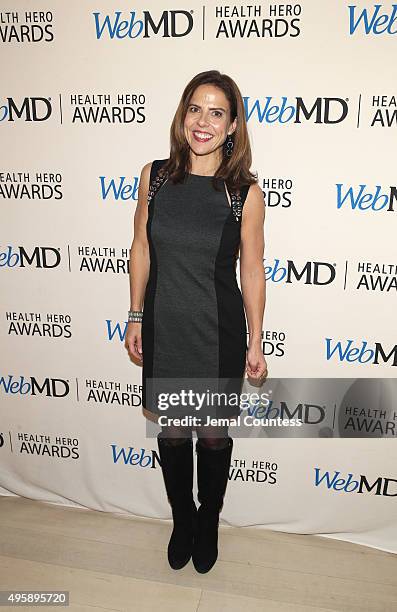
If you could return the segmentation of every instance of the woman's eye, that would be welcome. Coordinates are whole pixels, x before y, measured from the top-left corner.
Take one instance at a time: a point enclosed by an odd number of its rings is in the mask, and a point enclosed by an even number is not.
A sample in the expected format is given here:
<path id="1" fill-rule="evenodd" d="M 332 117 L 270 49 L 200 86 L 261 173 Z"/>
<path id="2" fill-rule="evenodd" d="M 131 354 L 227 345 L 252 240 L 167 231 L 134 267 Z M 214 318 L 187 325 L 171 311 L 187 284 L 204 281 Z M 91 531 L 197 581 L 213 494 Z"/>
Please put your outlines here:
<path id="1" fill-rule="evenodd" d="M 216 117 L 222 117 L 223 114 L 222 111 L 215 110 L 214 113 Z M 196 113 L 195 112 L 199 110 L 198 109 L 197 107 L 192 106 L 190 107 L 189 108 L 190 112 Z"/>

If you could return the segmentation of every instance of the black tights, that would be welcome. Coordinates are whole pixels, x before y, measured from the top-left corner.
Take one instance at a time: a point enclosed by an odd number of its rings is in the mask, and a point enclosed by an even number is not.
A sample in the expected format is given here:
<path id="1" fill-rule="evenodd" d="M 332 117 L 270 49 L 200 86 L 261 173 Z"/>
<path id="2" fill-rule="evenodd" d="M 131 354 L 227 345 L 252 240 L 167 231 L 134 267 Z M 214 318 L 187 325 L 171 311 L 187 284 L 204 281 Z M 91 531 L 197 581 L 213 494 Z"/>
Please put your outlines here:
<path id="1" fill-rule="evenodd" d="M 225 448 L 228 444 L 228 426 L 199 426 L 194 428 L 196 431 L 201 445 L 207 448 L 214 450 Z M 168 444 L 175 446 L 184 443 L 187 439 L 192 438 L 192 428 L 188 427 L 163 426 L 162 429 L 161 437 L 166 439 Z"/>

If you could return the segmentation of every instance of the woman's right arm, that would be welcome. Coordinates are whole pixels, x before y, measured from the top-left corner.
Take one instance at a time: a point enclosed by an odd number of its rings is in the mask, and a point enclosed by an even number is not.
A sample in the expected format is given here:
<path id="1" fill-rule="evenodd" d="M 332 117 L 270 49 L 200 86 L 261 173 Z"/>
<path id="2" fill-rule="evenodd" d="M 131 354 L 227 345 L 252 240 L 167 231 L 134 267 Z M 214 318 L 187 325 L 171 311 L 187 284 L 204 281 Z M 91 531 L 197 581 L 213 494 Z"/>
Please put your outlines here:
<path id="1" fill-rule="evenodd" d="M 138 192 L 138 200 L 134 216 L 134 232 L 133 239 L 130 251 L 129 272 L 130 286 L 130 310 L 143 310 L 144 297 L 149 275 L 150 263 L 149 245 L 147 238 L 146 227 L 148 216 L 148 207 L 147 198 L 148 194 L 151 168 L 152 163 L 148 162 L 142 169 L 140 177 Z M 129 322 L 127 327 L 126 338 L 126 347 L 131 355 L 142 361 L 142 350 L 141 323 L 133 322 Z"/>

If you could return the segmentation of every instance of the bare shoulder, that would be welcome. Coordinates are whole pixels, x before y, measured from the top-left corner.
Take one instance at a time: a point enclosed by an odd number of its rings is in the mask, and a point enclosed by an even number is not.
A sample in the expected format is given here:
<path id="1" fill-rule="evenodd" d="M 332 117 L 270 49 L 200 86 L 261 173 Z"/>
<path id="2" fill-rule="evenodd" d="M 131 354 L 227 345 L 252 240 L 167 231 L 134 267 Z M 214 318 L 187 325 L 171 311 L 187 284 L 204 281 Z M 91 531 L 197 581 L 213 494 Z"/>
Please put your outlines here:
<path id="1" fill-rule="evenodd" d="M 140 175 L 138 190 L 138 204 L 146 202 L 149 190 L 150 176 L 151 172 L 152 162 L 148 162 L 142 167 Z"/>
<path id="2" fill-rule="evenodd" d="M 254 201 L 263 203 L 264 199 L 264 195 L 262 190 L 260 187 L 258 182 L 257 182 L 250 184 L 249 188 L 246 201 L 251 200 L 249 201 Z"/>
<path id="3" fill-rule="evenodd" d="M 140 176 L 140 180 L 143 184 L 143 186 L 148 188 L 149 185 L 152 162 L 147 162 L 142 168 Z"/>
<path id="4" fill-rule="evenodd" d="M 251 184 L 249 188 L 244 206 L 244 210 L 243 219 L 248 217 L 250 219 L 263 219 L 265 214 L 265 209 L 264 194 L 261 188 L 257 182 Z"/>

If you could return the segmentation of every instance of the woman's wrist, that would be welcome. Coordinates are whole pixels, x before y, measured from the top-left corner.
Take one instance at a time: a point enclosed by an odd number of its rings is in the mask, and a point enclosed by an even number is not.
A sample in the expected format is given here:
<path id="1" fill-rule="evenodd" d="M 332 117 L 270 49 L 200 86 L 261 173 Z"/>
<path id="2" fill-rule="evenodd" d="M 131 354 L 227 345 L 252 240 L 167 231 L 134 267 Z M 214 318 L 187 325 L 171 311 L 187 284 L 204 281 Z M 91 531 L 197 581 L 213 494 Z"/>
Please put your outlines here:
<path id="1" fill-rule="evenodd" d="M 128 313 L 128 322 L 135 322 L 139 323 L 142 322 L 143 314 L 143 310 L 137 309 L 139 310 L 129 310 Z"/>
<path id="2" fill-rule="evenodd" d="M 263 337 L 263 333 L 261 334 L 249 334 L 251 340 L 252 339 L 254 341 L 260 341 Z"/>
<path id="3" fill-rule="evenodd" d="M 261 332 L 251 333 L 249 333 L 249 345 L 252 346 L 258 345 L 260 346 L 264 335 L 262 330 Z"/>

